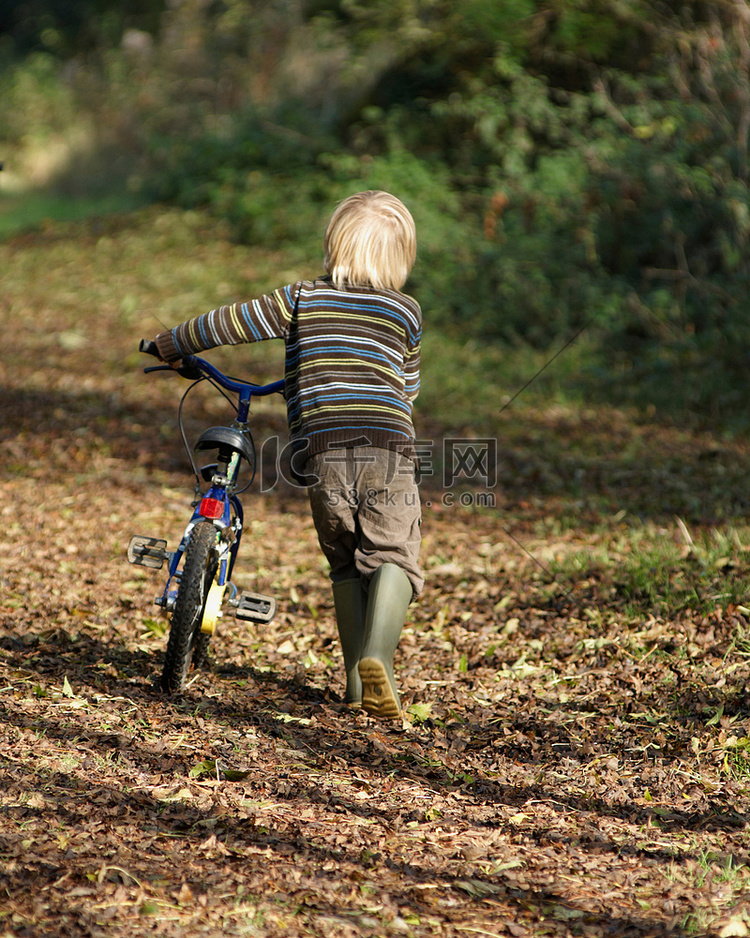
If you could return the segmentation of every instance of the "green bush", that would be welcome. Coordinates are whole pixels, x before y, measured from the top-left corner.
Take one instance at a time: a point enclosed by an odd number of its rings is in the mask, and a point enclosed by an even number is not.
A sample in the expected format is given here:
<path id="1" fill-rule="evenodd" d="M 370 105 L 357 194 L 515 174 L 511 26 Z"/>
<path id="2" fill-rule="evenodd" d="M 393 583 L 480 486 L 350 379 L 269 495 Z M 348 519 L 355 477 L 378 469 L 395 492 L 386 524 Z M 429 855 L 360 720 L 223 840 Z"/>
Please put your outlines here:
<path id="1" fill-rule="evenodd" d="M 747 68 L 750 26 L 738 8 L 692 2 L 661 7 L 658 17 L 647 0 L 548 0 L 543 9 L 531 0 L 469 0 L 459 5 L 423 0 L 315 0 L 226 0 L 221 5 L 191 0 L 166 6 L 158 28 L 122 44 L 112 19 L 97 53 L 62 65 L 50 52 L 37 54 L 1 79 L 0 136 L 19 141 L 34 133 L 52 135 L 75 122 L 96 130 L 100 166 L 114 174 L 131 166 L 131 185 L 155 199 L 206 208 L 230 222 L 236 238 L 317 258 L 323 227 L 334 203 L 357 188 L 387 188 L 400 195 L 413 211 L 419 231 L 419 257 L 410 284 L 434 322 L 448 335 L 540 350 L 559 347 L 586 330 L 590 388 L 639 405 L 657 407 L 679 417 L 743 425 L 737 404 L 748 391 L 750 325 L 744 312 L 750 277 L 750 79 Z"/>

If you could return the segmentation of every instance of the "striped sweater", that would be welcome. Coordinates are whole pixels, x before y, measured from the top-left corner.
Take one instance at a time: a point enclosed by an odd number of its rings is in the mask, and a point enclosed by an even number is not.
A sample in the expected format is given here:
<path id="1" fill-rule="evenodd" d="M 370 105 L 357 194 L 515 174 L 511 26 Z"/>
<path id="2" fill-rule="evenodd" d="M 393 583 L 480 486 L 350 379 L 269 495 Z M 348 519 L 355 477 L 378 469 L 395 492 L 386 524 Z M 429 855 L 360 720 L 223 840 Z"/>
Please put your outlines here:
<path id="1" fill-rule="evenodd" d="M 394 449 L 415 460 L 412 406 L 419 389 L 421 314 L 418 303 L 403 293 L 364 287 L 335 288 L 328 277 L 311 281 L 299 281 L 251 301 L 221 307 L 183 323 L 155 338 L 161 355 L 167 362 L 217 346 L 282 338 L 286 344 L 285 393 L 290 434 L 294 450 L 306 450 L 307 457 L 334 448 L 363 445 Z"/>

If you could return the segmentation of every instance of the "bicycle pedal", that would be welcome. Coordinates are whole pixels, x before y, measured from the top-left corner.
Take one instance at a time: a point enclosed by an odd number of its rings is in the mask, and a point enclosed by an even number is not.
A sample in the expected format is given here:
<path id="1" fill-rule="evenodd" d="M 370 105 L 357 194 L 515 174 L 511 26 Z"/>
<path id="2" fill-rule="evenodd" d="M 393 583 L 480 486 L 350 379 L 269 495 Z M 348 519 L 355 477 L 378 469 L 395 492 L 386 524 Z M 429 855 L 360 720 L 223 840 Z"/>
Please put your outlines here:
<path id="1" fill-rule="evenodd" d="M 130 563 L 160 570 L 170 555 L 166 549 L 167 541 L 163 539 L 143 536 L 133 536 L 128 547 L 127 558 Z"/>
<path id="2" fill-rule="evenodd" d="M 276 611 L 276 603 L 275 598 L 261 594 L 243 591 L 240 595 L 236 605 L 236 618 L 252 621 L 259 623 L 269 623 L 273 618 Z"/>

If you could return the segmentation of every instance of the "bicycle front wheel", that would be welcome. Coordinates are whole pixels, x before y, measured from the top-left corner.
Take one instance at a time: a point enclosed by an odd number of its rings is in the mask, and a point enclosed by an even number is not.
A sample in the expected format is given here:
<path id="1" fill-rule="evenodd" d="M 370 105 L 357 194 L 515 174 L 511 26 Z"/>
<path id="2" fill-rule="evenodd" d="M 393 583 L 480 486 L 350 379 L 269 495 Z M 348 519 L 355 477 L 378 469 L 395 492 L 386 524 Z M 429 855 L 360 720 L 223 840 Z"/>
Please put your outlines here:
<path id="1" fill-rule="evenodd" d="M 160 683 L 161 689 L 168 693 L 178 693 L 184 690 L 190 665 L 198 667 L 205 658 L 209 636 L 200 631 L 209 590 L 216 576 L 218 564 L 217 540 L 219 535 L 216 527 L 209 522 L 201 521 L 192 529 L 185 551 L 183 567 L 170 627 L 168 643 Z"/>

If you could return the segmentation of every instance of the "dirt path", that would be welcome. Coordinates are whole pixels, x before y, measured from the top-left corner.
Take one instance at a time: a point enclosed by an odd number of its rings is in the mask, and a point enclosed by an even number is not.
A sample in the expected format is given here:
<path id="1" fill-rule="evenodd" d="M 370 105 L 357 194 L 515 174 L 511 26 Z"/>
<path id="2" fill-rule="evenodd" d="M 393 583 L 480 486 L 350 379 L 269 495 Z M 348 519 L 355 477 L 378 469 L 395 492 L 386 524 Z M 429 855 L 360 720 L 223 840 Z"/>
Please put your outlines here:
<path id="1" fill-rule="evenodd" d="M 397 727 L 341 710 L 341 663 L 327 582 L 304 499 L 283 486 L 253 500 L 241 581 L 278 596 L 280 612 L 269 627 L 223 620 L 209 668 L 180 700 L 163 699 L 152 687 L 165 639 L 153 602 L 159 575 L 126 565 L 125 548 L 132 532 L 177 538 L 192 493 L 172 427 L 176 390 L 140 379 L 131 339 L 147 326 L 135 311 L 157 293 L 164 264 L 174 270 L 170 291 L 188 291 L 192 265 L 213 269 L 250 262 L 248 255 L 226 243 L 209 251 L 195 233 L 169 231 L 154 244 L 150 217 L 101 232 L 87 227 L 0 245 L 8 276 L 0 383 L 0 509 L 5 537 L 0 574 L 0 935 L 110 936 L 315 935 L 324 936 L 740 936 L 750 934 L 748 616 L 737 587 L 748 579 L 747 531 L 733 474 L 746 446 L 659 432 L 667 456 L 645 476 L 596 455 L 603 432 L 627 434 L 612 451 L 648 445 L 649 433 L 607 415 L 574 431 L 587 446 L 591 500 L 575 488 L 570 452 L 558 478 L 571 471 L 570 487 L 545 485 L 539 445 L 561 452 L 571 435 L 569 415 L 539 414 L 537 427 L 506 428 L 513 450 L 502 455 L 502 472 L 515 474 L 494 511 L 442 505 L 439 490 L 425 489 L 425 594 L 411 612 L 397 658 L 408 718 Z M 714 524 L 644 519 L 641 527 L 605 510 L 610 494 L 631 488 L 642 505 L 695 496 L 720 515 Z M 263 434 L 282 433 L 284 416 L 272 408 L 258 417 Z M 669 564 L 646 549 L 665 540 L 675 547 Z M 121 273 L 128 251 L 139 259 L 138 275 Z"/>

